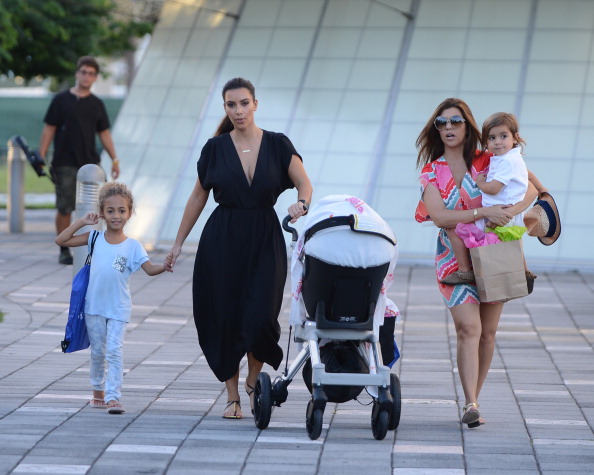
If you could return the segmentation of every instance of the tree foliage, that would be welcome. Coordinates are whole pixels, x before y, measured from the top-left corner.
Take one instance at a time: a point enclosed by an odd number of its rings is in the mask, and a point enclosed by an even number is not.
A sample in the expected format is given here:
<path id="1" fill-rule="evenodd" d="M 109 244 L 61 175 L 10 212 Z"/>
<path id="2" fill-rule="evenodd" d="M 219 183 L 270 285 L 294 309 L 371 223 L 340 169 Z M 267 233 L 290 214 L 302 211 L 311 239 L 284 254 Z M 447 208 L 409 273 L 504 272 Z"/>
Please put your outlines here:
<path id="1" fill-rule="evenodd" d="M 78 58 L 83 55 L 104 56 L 117 56 L 134 49 L 130 39 L 149 33 L 152 29 L 154 21 L 142 21 L 118 17 L 114 0 L 0 0 L 0 73 L 12 73 L 23 77 L 28 80 L 36 76 L 52 76 L 59 82 L 71 78 Z"/>

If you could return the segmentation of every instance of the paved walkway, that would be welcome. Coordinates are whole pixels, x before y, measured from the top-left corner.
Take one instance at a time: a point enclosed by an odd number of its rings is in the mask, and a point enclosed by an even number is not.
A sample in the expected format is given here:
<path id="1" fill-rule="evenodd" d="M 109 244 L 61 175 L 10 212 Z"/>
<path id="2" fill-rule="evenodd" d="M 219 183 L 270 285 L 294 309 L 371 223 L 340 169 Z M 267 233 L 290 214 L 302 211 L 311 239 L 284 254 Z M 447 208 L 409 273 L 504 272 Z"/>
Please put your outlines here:
<path id="1" fill-rule="evenodd" d="M 191 272 L 194 254 L 185 252 L 175 273 L 150 278 L 139 272 L 132 279 L 134 309 L 125 342 L 124 415 L 116 416 L 89 407 L 88 351 L 65 355 L 59 349 L 66 317 L 73 268 L 59 265 L 53 238 L 53 210 L 27 210 L 25 234 L 7 234 L 6 210 L 0 211 L 0 309 L 4 314 L 0 327 L 0 473 L 117 474 L 364 474 L 477 474 L 592 473 L 594 469 L 594 275 L 540 273 L 533 295 L 505 304 L 492 368 L 481 396 L 481 409 L 488 423 L 472 431 L 459 424 L 462 395 L 456 371 L 454 329 L 435 286 L 432 268 L 399 265 L 391 296 L 400 307 L 404 317 L 397 334 L 403 357 L 393 370 L 401 377 L 403 402 L 400 427 L 381 441 L 374 440 L 370 426 L 370 407 L 353 402 L 327 406 L 321 439 L 312 442 L 305 431 L 304 417 L 308 394 L 300 377 L 289 386 L 289 401 L 274 410 L 269 428 L 259 432 L 249 416 L 237 422 L 220 418 L 226 401 L 222 386 L 210 371 L 200 351 L 191 315 Z M 288 343 L 287 307 L 282 311 L 283 347 Z M 153 251 L 152 260 L 159 261 L 165 254 Z M 244 411 L 250 407 L 244 395 Z"/>

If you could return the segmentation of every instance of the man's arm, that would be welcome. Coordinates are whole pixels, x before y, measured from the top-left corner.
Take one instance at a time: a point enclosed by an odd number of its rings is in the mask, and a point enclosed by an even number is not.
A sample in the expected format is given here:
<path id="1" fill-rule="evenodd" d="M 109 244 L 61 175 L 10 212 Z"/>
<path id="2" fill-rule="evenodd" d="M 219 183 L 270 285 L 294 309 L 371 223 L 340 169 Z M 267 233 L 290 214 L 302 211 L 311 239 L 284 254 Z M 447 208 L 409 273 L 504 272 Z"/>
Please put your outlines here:
<path id="1" fill-rule="evenodd" d="M 39 149 L 39 153 L 41 157 L 45 160 L 46 155 L 49 148 L 55 135 L 56 130 L 56 126 L 50 125 L 45 123 L 41 133 Z"/>
<path id="2" fill-rule="evenodd" d="M 111 175 L 113 179 L 117 179 L 120 173 L 119 162 L 115 149 L 111 134 L 109 129 L 106 129 L 98 133 L 99 138 L 104 148 L 112 159 L 112 168 Z"/>

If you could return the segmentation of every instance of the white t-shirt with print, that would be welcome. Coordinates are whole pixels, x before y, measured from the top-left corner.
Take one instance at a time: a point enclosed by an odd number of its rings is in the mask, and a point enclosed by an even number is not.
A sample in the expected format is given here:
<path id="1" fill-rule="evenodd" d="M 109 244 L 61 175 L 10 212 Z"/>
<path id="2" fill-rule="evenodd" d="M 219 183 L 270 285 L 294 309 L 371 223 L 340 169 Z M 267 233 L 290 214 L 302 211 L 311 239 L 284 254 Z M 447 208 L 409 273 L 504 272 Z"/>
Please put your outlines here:
<path id="1" fill-rule="evenodd" d="M 105 240 L 104 232 L 100 232 L 96 241 L 92 258 L 89 283 L 85 303 L 85 314 L 98 315 L 125 322 L 130 322 L 132 304 L 129 286 L 129 281 L 131 274 L 139 270 L 143 263 L 150 259 L 141 243 L 134 239 L 128 238 L 120 244 L 112 245 Z M 89 236 L 89 243 L 93 234 L 92 231 Z"/>

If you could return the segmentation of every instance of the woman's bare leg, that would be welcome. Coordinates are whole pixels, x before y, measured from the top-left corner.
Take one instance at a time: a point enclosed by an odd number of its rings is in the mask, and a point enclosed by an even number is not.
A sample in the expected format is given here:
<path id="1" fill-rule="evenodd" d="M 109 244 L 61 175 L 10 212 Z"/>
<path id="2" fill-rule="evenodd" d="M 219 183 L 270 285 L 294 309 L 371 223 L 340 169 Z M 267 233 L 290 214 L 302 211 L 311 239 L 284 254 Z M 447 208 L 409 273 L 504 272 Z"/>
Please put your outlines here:
<path id="1" fill-rule="evenodd" d="M 481 334 L 481 328 L 480 307 L 476 304 L 467 303 L 453 307 L 450 309 L 455 325 L 457 337 L 457 358 L 458 370 L 465 398 L 465 404 L 476 403 L 478 395 L 477 392 L 479 376 L 479 346 Z"/>
<path id="2" fill-rule="evenodd" d="M 233 377 L 225 381 L 226 388 L 228 396 L 227 398 L 227 402 L 234 401 L 240 401 L 238 386 L 239 374 L 239 369 Z M 230 405 L 225 409 L 224 416 L 228 416 L 233 414 L 235 411 L 235 415 L 241 417 L 241 410 L 234 405 Z"/>
<path id="3" fill-rule="evenodd" d="M 495 338 L 504 303 L 494 303 L 492 304 L 480 304 L 480 310 L 481 326 L 482 330 L 480 339 L 478 356 L 479 360 L 477 385 L 476 390 L 477 399 L 490 368 L 493 357 L 495 344 Z"/>
<path id="4" fill-rule="evenodd" d="M 250 404 L 253 412 L 253 391 L 256 385 L 257 380 L 263 366 L 263 362 L 261 362 L 255 358 L 251 352 L 247 354 L 248 362 L 248 374 L 246 378 L 245 390 L 249 394 L 250 398 Z"/>

